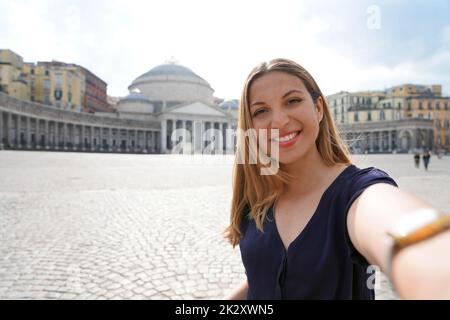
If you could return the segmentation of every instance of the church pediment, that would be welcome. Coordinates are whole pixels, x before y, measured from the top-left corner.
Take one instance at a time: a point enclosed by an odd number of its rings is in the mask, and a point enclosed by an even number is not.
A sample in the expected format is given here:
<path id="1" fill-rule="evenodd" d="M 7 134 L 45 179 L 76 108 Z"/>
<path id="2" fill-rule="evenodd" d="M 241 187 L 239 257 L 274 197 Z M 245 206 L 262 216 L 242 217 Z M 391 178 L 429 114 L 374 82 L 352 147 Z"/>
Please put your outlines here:
<path id="1" fill-rule="evenodd" d="M 225 113 L 218 109 L 214 107 L 208 105 L 201 102 L 195 102 L 190 104 L 173 108 L 173 109 L 167 111 L 167 113 L 186 114 L 199 115 L 220 116 L 225 116 Z"/>

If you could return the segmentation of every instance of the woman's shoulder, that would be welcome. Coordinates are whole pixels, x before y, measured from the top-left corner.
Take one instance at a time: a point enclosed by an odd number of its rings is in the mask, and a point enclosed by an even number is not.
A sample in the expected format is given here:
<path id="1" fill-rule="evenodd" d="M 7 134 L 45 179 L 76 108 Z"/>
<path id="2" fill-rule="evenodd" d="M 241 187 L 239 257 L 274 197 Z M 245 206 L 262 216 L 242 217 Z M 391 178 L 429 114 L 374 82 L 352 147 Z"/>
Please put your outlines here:
<path id="1" fill-rule="evenodd" d="M 377 167 L 372 166 L 360 168 L 354 164 L 350 164 L 346 170 L 347 172 L 346 179 L 349 180 L 355 180 L 355 182 L 362 179 L 381 178 L 388 178 L 392 179 L 392 177 L 385 171 Z"/>
<path id="2" fill-rule="evenodd" d="M 398 187 L 396 181 L 384 170 L 374 166 L 366 167 L 361 168 L 353 164 L 346 169 L 345 176 L 341 184 L 340 189 L 347 192 L 350 197 L 354 196 L 360 193 L 370 186 L 377 183 L 387 183 L 392 185 Z"/>

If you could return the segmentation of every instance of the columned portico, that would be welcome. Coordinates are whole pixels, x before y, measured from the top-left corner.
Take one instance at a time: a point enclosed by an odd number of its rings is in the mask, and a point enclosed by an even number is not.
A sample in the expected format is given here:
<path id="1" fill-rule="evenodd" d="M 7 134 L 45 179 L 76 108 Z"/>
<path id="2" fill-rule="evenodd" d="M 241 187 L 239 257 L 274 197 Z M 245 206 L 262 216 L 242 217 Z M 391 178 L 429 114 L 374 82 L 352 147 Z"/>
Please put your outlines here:
<path id="1" fill-rule="evenodd" d="M 365 123 L 364 126 L 360 124 L 342 125 L 339 128 L 341 132 L 345 132 L 354 138 L 355 142 L 351 146 L 354 152 L 359 153 L 386 152 L 409 152 L 426 147 L 429 148 L 431 144 L 428 135 L 424 132 L 429 132 L 433 130 L 432 120 L 424 119 L 401 119 L 403 120 L 385 121 L 381 122 Z M 429 140 L 425 144 L 420 141 Z M 395 127 L 395 130 L 390 129 Z"/>

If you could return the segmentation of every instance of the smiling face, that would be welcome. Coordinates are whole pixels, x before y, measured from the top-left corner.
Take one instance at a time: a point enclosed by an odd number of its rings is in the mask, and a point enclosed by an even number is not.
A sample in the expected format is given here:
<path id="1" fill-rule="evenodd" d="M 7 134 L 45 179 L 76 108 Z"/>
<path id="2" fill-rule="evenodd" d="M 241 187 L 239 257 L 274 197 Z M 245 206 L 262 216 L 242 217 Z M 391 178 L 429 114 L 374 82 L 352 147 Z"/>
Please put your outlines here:
<path id="1" fill-rule="evenodd" d="M 279 147 L 279 162 L 283 164 L 290 164 L 300 159 L 312 149 L 317 147 L 315 143 L 319 133 L 319 124 L 323 116 L 323 106 L 321 97 L 314 101 L 301 79 L 288 73 L 279 71 L 271 71 L 255 79 L 250 85 L 248 98 L 252 127 L 258 131 L 265 128 L 268 132 L 268 153 L 270 153 L 270 143 L 278 143 Z M 279 139 L 272 140 L 270 135 L 271 129 L 279 129 Z"/>

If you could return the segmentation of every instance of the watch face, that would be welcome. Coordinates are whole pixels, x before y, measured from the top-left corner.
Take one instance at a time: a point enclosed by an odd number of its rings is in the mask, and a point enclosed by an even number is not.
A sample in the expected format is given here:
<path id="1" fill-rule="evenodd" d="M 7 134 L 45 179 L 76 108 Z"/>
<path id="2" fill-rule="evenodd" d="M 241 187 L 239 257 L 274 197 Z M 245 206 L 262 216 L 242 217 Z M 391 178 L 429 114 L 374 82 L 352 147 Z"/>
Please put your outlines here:
<path id="1" fill-rule="evenodd" d="M 411 233 L 432 222 L 439 217 L 439 213 L 432 209 L 422 209 L 409 214 L 408 214 L 396 221 L 390 234 L 395 237 L 399 238 L 404 237 Z"/>

